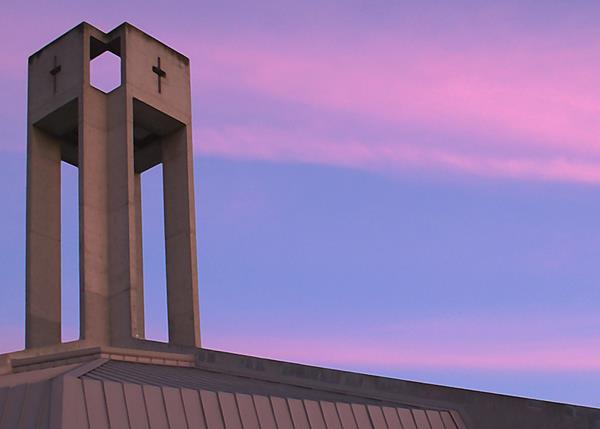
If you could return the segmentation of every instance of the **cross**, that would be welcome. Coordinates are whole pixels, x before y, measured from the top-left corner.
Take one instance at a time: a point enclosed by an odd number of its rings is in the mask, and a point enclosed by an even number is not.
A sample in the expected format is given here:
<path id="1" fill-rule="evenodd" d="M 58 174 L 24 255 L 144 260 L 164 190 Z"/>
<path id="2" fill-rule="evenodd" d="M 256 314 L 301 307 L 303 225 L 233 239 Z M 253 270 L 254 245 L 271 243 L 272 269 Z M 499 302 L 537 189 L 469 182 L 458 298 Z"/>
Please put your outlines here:
<path id="1" fill-rule="evenodd" d="M 57 85 L 57 76 L 56 76 L 61 70 L 61 66 L 57 64 L 57 58 L 58 57 L 54 56 L 54 65 L 50 72 L 53 78 L 53 92 L 56 93 Z"/>
<path id="2" fill-rule="evenodd" d="M 160 57 L 157 57 L 157 66 L 152 66 L 152 71 L 157 74 L 158 88 L 158 92 L 161 93 L 161 78 L 166 78 L 166 72 L 162 69 L 161 68 L 161 61 Z"/>

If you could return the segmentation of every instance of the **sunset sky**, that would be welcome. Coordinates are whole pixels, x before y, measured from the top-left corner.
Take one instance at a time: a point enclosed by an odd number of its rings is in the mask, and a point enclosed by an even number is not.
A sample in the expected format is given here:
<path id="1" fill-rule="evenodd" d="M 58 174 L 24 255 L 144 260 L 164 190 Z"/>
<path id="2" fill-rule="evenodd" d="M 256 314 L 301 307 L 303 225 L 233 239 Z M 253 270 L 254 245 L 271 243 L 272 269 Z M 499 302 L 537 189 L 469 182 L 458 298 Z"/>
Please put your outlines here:
<path id="1" fill-rule="evenodd" d="M 188 56 L 191 60 L 201 328 L 203 347 L 440 384 L 600 407 L 600 20 L 600 2 L 591 0 L 503 1 L 251 1 L 6 1 L 1 5 L 0 104 L 0 275 L 0 353 L 21 349 L 24 343 L 26 112 L 28 56 L 83 20 L 107 32 L 126 20 Z M 166 340 L 166 310 L 160 166 L 144 174 L 144 259 L 148 337 Z M 76 168 L 63 166 L 63 336 L 66 341 L 78 337 L 78 305 Z M 108 82 L 111 63 L 100 58 L 96 69 L 99 85 Z"/>

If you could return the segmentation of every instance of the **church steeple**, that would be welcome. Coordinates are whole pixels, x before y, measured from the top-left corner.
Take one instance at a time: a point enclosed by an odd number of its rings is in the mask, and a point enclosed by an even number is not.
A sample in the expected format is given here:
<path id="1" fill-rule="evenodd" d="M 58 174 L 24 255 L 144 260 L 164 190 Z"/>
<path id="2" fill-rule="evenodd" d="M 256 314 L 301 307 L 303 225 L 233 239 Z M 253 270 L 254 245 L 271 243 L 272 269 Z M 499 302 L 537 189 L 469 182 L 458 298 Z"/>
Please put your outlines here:
<path id="1" fill-rule="evenodd" d="M 81 342 L 87 346 L 144 347 L 144 329 L 141 221 L 141 173 L 160 163 L 163 167 L 169 343 L 173 345 L 200 347 L 191 127 L 191 107 L 189 59 L 129 24 L 123 24 L 107 34 L 83 22 L 29 58 L 27 203 L 26 312 L 26 348 L 33 348 L 56 345 L 61 343 L 60 226 L 60 164 L 65 161 L 78 167 L 79 179 Z M 121 57 L 121 86 L 106 94 L 90 85 L 90 60 L 108 50 Z"/>

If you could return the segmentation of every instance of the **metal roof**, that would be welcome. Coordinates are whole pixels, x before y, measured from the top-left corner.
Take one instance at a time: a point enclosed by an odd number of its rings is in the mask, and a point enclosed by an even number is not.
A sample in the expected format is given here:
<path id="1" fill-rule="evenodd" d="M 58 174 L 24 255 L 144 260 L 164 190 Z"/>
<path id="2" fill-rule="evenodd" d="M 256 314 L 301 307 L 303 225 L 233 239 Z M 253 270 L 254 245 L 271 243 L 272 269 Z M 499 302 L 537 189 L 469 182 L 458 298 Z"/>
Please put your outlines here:
<path id="1" fill-rule="evenodd" d="M 0 388 L 0 429 L 22 428 L 26 429 L 65 428 L 114 429 L 118 428 L 153 429 L 256 429 L 260 428 L 277 429 L 467 429 L 456 411 L 411 408 L 354 396 L 249 378 L 218 373 L 195 368 L 184 368 L 114 361 L 101 361 L 96 367 L 84 365 L 49 379 Z"/>
<path id="2" fill-rule="evenodd" d="M 255 377 L 231 374 L 203 369 L 168 366 L 164 365 L 143 364 L 111 360 L 84 374 L 82 378 L 103 381 L 113 381 L 123 383 L 145 384 L 157 386 L 164 386 L 197 390 L 205 390 L 287 397 L 298 399 L 328 400 L 335 401 L 393 405 L 398 405 L 398 402 L 387 402 L 366 397 L 295 385 L 289 382 L 271 381 Z"/>

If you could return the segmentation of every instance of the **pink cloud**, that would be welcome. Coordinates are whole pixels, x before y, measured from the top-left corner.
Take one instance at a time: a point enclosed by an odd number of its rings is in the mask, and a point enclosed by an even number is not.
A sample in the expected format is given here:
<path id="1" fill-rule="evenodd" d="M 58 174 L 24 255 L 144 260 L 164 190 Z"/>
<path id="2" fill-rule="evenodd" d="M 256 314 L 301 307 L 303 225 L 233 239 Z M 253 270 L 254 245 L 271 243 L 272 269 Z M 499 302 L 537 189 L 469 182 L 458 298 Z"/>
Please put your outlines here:
<path id="1" fill-rule="evenodd" d="M 600 114 L 600 78 L 591 71 L 599 69 L 600 58 L 592 54 L 598 47 L 568 49 L 542 47 L 525 42 L 523 46 L 472 50 L 460 52 L 429 44 L 410 44 L 390 37 L 382 40 L 372 40 L 349 50 L 298 45 L 265 48 L 246 42 L 237 45 L 201 43 L 188 47 L 195 56 L 203 61 L 195 78 L 203 84 L 218 84 L 249 88 L 278 97 L 330 109 L 341 110 L 393 121 L 420 121 L 432 127 L 439 126 L 483 130 L 532 139 L 531 145 L 541 139 L 544 144 L 568 145 L 592 145 L 595 152 L 600 149 L 599 140 L 600 122 L 596 120 Z"/>
<path id="2" fill-rule="evenodd" d="M 415 344 L 383 344 L 383 340 L 376 344 L 363 344 L 356 342 L 344 342 L 337 339 L 327 340 L 318 340 L 302 339 L 295 341 L 285 338 L 253 338 L 221 337 L 218 341 L 206 342 L 204 347 L 282 360 L 341 368 L 342 367 L 384 367 L 390 370 L 406 368 L 431 369 L 513 370 L 524 371 L 593 371 L 600 370 L 600 364 L 596 358 L 600 352 L 600 342 L 563 343 L 557 342 L 535 347 L 518 344 L 503 344 L 497 347 L 484 347 L 473 344 L 458 343 L 453 349 L 442 346 Z"/>
<path id="3" fill-rule="evenodd" d="M 598 325 L 597 320 L 571 318 L 539 319 L 530 317 L 512 320 L 493 320 L 488 318 L 431 320 L 408 322 L 396 327 L 378 327 L 367 333 L 359 332 L 349 337 L 337 334 L 321 332 L 317 335 L 295 338 L 291 335 L 267 335 L 263 329 L 260 337 L 229 335 L 218 334 L 204 339 L 205 347 L 284 360 L 341 368 L 384 368 L 388 370 L 415 369 L 457 369 L 490 370 L 543 371 L 600 371 L 600 364 L 596 358 L 600 350 L 600 341 L 593 335 L 577 335 L 580 331 Z M 552 332 L 557 328 L 561 333 Z"/>
<path id="4" fill-rule="evenodd" d="M 195 131 L 196 151 L 201 154 L 221 156 L 229 158 L 292 162 L 301 162 L 350 167 L 392 173 L 408 168 L 463 172 L 485 177 L 498 177 L 514 179 L 544 180 L 589 183 L 600 183 L 600 162 L 589 161 L 584 158 L 555 155 L 546 157 L 489 155 L 455 150 L 451 147 L 444 149 L 429 147 L 409 142 L 380 143 L 375 141 L 338 140 L 324 139 L 316 135 L 300 134 L 296 132 L 255 127 L 228 127 L 224 129 L 211 129 L 199 125 Z"/>
<path id="5" fill-rule="evenodd" d="M 195 75 L 196 86 L 239 88 L 323 110 L 325 119 L 328 112 L 346 113 L 362 119 L 394 124 L 400 129 L 406 124 L 414 124 L 442 135 L 464 135 L 478 142 L 464 150 L 465 142 L 437 141 L 434 146 L 418 141 L 379 142 L 375 141 L 332 141 L 319 135 L 300 137 L 287 130 L 273 130 L 267 126 L 241 129 L 236 123 L 226 129 L 203 129 L 198 140 L 201 151 L 226 156 L 291 161 L 301 161 L 375 168 L 399 168 L 408 164 L 431 169 L 441 168 L 488 176 L 571 181 L 597 183 L 600 178 L 600 75 L 591 71 L 600 69 L 600 57 L 593 55 L 593 47 L 568 48 L 527 41 L 511 46 L 480 47 L 453 51 L 426 43 L 420 44 L 390 37 L 359 43 L 353 50 L 310 44 L 293 43 L 262 46 L 250 39 L 237 44 L 210 41 L 189 45 L 187 50 L 202 63 Z M 347 126 L 351 128 L 353 119 L 348 119 Z M 212 133 L 212 139 L 202 139 Z"/>

